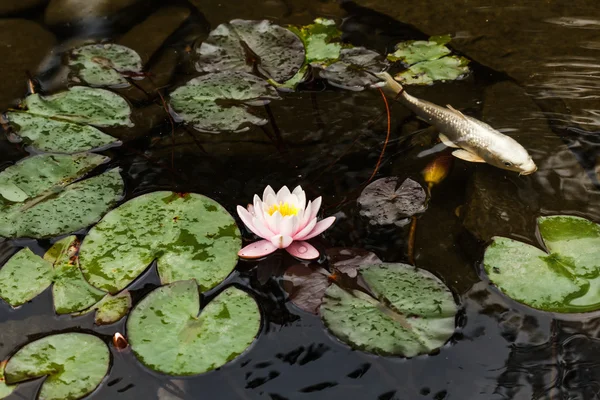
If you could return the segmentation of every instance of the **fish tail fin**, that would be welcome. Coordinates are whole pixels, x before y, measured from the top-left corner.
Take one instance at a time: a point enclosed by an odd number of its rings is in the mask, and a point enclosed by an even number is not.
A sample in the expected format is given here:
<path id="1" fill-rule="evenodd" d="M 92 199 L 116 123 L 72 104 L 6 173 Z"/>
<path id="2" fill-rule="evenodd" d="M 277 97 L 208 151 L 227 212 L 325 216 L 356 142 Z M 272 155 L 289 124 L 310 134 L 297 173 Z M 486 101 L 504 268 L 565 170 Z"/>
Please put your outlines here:
<path id="1" fill-rule="evenodd" d="M 385 81 L 386 84 L 385 87 L 386 88 L 394 93 L 395 97 L 401 95 L 404 91 L 404 89 L 402 85 L 398 82 L 387 72 L 383 72 L 381 73 L 376 74 L 377 77 Z"/>

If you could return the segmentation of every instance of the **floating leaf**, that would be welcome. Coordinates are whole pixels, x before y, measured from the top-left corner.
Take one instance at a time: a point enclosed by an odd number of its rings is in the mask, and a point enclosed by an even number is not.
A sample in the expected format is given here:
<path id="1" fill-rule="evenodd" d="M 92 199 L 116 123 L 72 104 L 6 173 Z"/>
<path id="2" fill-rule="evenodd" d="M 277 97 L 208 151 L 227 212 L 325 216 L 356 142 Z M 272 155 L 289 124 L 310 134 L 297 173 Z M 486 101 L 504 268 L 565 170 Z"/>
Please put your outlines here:
<path id="1" fill-rule="evenodd" d="M 51 264 L 32 252 L 29 248 L 24 248 L 11 257 L 5 265 L 0 270 L 0 297 L 13 307 L 16 307 L 30 301 L 46 289 L 52 282 L 53 273 Z"/>
<path id="2" fill-rule="evenodd" d="M 360 47 L 348 49 L 341 49 L 339 60 L 320 71 L 320 76 L 336 87 L 357 91 L 380 84 L 381 80 L 374 75 L 382 72 L 388 67 L 388 63 L 383 56 L 373 51 Z"/>
<path id="3" fill-rule="evenodd" d="M 49 96 L 42 96 L 36 93 L 25 98 L 25 103 L 30 113 L 47 117 L 53 117 L 68 121 L 103 127 L 118 126 L 133 126 L 130 120 L 131 109 L 126 100 L 113 92 L 107 90 L 82 86 L 74 86 L 65 91 Z"/>
<path id="4" fill-rule="evenodd" d="M 24 112 L 8 112 L 6 115 L 18 136 L 26 141 L 26 144 L 30 145 L 37 150 L 45 152 L 62 153 L 69 153 L 69 154 L 94 150 L 101 150 L 111 146 L 121 144 L 116 138 L 110 136 L 91 126 L 56 120 Z"/>
<path id="5" fill-rule="evenodd" d="M 414 65 L 408 69 L 396 75 L 394 79 L 406 85 L 430 85 L 437 81 L 457 80 L 469 73 L 468 60 L 463 57 L 448 56 L 437 60 L 421 62 Z"/>
<path id="6" fill-rule="evenodd" d="M 409 66 L 421 62 L 435 60 L 443 57 L 451 53 L 451 50 L 445 46 L 445 45 L 451 41 L 451 37 L 448 35 L 444 36 L 431 37 L 429 41 L 407 41 L 399 43 L 395 46 L 395 52 L 387 55 L 388 60 L 395 62 L 400 61 Z"/>
<path id="7" fill-rule="evenodd" d="M 370 222 L 375 225 L 388 225 L 393 224 L 401 227 L 411 221 L 407 218 L 425 210 L 426 194 L 421 185 L 408 177 L 397 189 L 399 177 L 385 177 L 377 180 L 368 185 L 362 192 L 358 199 L 358 203 L 361 208 L 360 214 L 370 219 Z"/>
<path id="8" fill-rule="evenodd" d="M 294 33 L 267 20 L 257 21 L 237 19 L 220 25 L 210 33 L 208 38 L 203 42 L 198 51 L 199 59 L 196 66 L 199 71 L 204 72 L 237 71 L 249 73 L 253 73 L 255 68 L 264 76 L 277 82 L 284 82 L 292 77 L 304 63 L 305 55 L 303 43 Z"/>
<path id="9" fill-rule="evenodd" d="M 247 130 L 250 125 L 263 125 L 267 123 L 266 119 L 256 116 L 249 111 L 251 105 L 266 104 L 273 99 L 279 99 L 276 90 L 266 82 L 256 76 L 241 72 L 223 72 L 203 76 L 193 79 L 172 93 L 170 103 L 174 111 L 185 121 L 193 124 L 197 130 L 208 132 L 230 131 L 239 132 Z"/>
<path id="10" fill-rule="evenodd" d="M 454 333 L 457 308 L 452 293 L 441 281 L 429 272 L 404 264 L 364 265 L 359 271 L 378 300 L 355 290 L 350 293 L 336 285 L 332 285 L 327 289 L 320 312 L 327 327 L 334 335 L 354 348 L 381 355 L 396 355 L 410 357 L 428 353 L 442 346 Z"/>
<path id="11" fill-rule="evenodd" d="M 80 265 L 88 282 L 98 288 L 113 293 L 120 291 L 140 275 L 153 260 L 157 260 L 160 279 L 163 284 L 181 280 L 195 279 L 203 290 L 210 289 L 222 281 L 237 264 L 237 253 L 241 247 L 241 236 L 232 216 L 218 203 L 204 196 L 196 194 L 179 194 L 165 191 L 150 193 L 134 198 L 106 215 L 88 234 L 84 240 L 79 253 Z"/>
<path id="12" fill-rule="evenodd" d="M 108 44 L 94 44 L 82 46 L 71 51 L 69 65 L 82 80 L 86 83 L 93 86 L 128 86 L 129 84 L 125 77 L 128 76 L 141 74 L 142 70 L 142 62 L 140 56 L 133 50 L 124 46 L 110 43 Z"/>
<path id="13" fill-rule="evenodd" d="M 8 396 L 13 392 L 16 387 L 17 386 L 11 385 L 7 385 L 5 382 L 4 375 L 4 371 L 6 363 L 5 361 L 0 361 L 0 399 L 2 399 Z"/>
<path id="14" fill-rule="evenodd" d="M 495 237 L 485 253 L 484 260 L 485 270 L 491 281 L 503 292 L 511 298 L 535 308 L 555 312 L 584 312 L 600 309 L 600 225 L 580 217 L 568 216 L 551 216 L 538 218 L 539 229 L 550 254 L 530 245 L 507 238 Z"/>
<path id="15" fill-rule="evenodd" d="M 55 155 L 47 154 L 29 157 L 6 169 L 0 173 L 0 236 L 9 237 L 32 237 L 36 238 L 49 237 L 76 231 L 94 223 L 120 199 L 123 191 L 123 182 L 118 170 L 114 169 L 89 179 L 72 183 L 96 166 L 106 161 L 107 157 L 91 154 L 67 155 Z"/>
<path id="16" fill-rule="evenodd" d="M 45 376 L 38 398 L 45 400 L 74 400 L 82 398 L 92 392 L 103 380 L 109 369 L 110 355 L 108 348 L 102 340 L 92 335 L 80 333 L 65 333 L 45 337 L 26 345 L 10 358 L 5 368 L 5 378 L 7 383 L 14 384 Z"/>
<path id="17" fill-rule="evenodd" d="M 142 363 L 153 370 L 172 375 L 191 375 L 203 373 L 221 366 L 238 356 L 248 348 L 258 333 L 260 326 L 260 312 L 254 299 L 248 294 L 238 289 L 231 287 L 225 290 L 205 306 L 199 314 L 200 301 L 197 284 L 193 281 L 180 281 L 156 289 L 141 301 L 132 311 L 127 322 L 127 333 L 132 350 Z"/>
<path id="18" fill-rule="evenodd" d="M 108 294 L 92 308 L 96 310 L 95 321 L 96 325 L 103 325 L 115 323 L 126 315 L 132 307 L 132 301 L 130 293 L 126 290 L 114 295 Z"/>

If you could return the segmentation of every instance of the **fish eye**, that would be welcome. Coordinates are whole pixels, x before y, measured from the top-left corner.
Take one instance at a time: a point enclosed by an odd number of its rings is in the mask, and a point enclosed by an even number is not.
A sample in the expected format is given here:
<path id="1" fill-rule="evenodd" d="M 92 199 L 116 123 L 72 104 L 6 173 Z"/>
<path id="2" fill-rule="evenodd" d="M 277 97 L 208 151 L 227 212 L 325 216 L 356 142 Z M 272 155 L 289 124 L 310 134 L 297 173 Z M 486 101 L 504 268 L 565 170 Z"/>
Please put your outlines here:
<path id="1" fill-rule="evenodd" d="M 504 162 L 504 165 L 507 167 L 511 167 L 512 165 L 512 163 L 508 162 Z"/>

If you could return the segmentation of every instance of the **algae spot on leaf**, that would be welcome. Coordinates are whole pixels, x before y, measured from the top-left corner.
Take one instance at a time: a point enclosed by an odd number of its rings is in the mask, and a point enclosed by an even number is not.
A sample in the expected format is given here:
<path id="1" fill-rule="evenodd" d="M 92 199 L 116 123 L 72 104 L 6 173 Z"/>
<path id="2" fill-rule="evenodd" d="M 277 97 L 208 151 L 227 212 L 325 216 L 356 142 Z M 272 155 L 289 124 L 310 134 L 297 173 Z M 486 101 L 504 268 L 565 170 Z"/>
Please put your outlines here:
<path id="1" fill-rule="evenodd" d="M 580 217 L 560 216 L 539 217 L 538 221 L 540 232 L 550 254 L 528 244 L 507 238 L 495 237 L 486 250 L 483 263 L 488 277 L 503 293 L 517 301 L 538 309 L 554 312 L 585 312 L 600 309 L 600 225 Z"/>
<path id="2" fill-rule="evenodd" d="M 174 112 L 184 121 L 192 124 L 199 131 L 216 133 L 222 131 L 241 132 L 246 130 L 252 125 L 266 125 L 267 120 L 250 112 L 251 106 L 259 104 L 266 104 L 279 97 L 275 89 L 265 81 L 253 75 L 242 72 L 222 72 L 202 76 L 191 80 L 173 92 L 170 99 L 170 104 Z"/>
<path id="3" fill-rule="evenodd" d="M 193 375 L 203 373 L 220 367 L 241 354 L 251 345 L 259 331 L 261 318 L 258 306 L 253 298 L 244 291 L 231 287 L 226 289 L 204 307 L 199 314 L 200 302 L 198 288 L 193 280 L 176 282 L 156 289 L 135 306 L 127 320 L 127 334 L 132 350 L 140 361 L 150 369 L 172 375 Z"/>
<path id="4" fill-rule="evenodd" d="M 320 71 L 320 77 L 325 79 L 334 86 L 349 90 L 358 91 L 381 84 L 381 80 L 374 75 L 386 70 L 389 64 L 385 58 L 378 53 L 362 47 L 355 47 L 357 48 L 342 49 L 340 53 L 339 61 L 329 65 L 324 69 Z"/>
<path id="5" fill-rule="evenodd" d="M 409 222 L 408 217 L 424 211 L 426 208 L 426 194 L 422 186 L 408 177 L 398 188 L 399 177 L 385 177 L 377 180 L 368 185 L 362 192 L 358 199 L 358 203 L 361 208 L 360 214 L 368 218 L 373 225 L 392 225 L 403 226 Z"/>
<path id="6" fill-rule="evenodd" d="M 181 196 L 176 193 L 163 191 L 150 193 L 132 199 L 106 215 L 97 225 L 93 227 L 83 241 L 79 255 L 80 265 L 88 282 L 98 288 L 113 293 L 120 291 L 139 276 L 153 260 L 157 259 L 159 276 L 163 284 L 181 280 L 195 279 L 203 290 L 210 289 L 222 281 L 233 269 L 237 263 L 237 253 L 241 247 L 241 236 L 233 218 L 221 205 L 204 196 L 191 193 Z"/>
<path id="7" fill-rule="evenodd" d="M 257 21 L 237 19 L 217 26 L 209 35 L 198 50 L 199 58 L 195 68 L 202 72 L 210 72 L 235 71 L 252 73 L 257 69 L 265 78 L 280 82 L 284 82 L 291 78 L 300 68 L 304 64 L 305 52 L 302 41 L 292 32 L 267 20 Z"/>
<path id="8" fill-rule="evenodd" d="M 139 76 L 142 71 L 142 62 L 140 56 L 133 50 L 127 47 L 116 44 L 109 43 L 105 44 L 94 44 L 82 46 L 71 51 L 69 61 L 69 65 L 76 75 L 86 83 L 92 86 L 129 86 L 126 76 Z"/>
<path id="9" fill-rule="evenodd" d="M 4 372 L 7 384 L 14 384 L 27 381 L 34 378 L 46 376 L 38 395 L 38 399 L 49 400 L 77 400 L 91 393 L 103 380 L 109 369 L 110 355 L 109 350 L 105 343 L 97 337 L 89 334 L 77 333 L 66 333 L 62 334 L 51 335 L 27 344 L 9 359 Z"/>

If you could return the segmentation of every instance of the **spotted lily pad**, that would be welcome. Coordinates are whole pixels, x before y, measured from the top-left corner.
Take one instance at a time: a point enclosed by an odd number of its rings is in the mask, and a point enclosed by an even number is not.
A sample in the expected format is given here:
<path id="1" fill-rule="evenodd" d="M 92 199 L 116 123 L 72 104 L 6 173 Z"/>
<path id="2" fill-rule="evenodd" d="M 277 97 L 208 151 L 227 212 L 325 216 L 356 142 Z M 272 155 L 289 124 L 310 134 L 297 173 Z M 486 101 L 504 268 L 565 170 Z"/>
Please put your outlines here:
<path id="1" fill-rule="evenodd" d="M 395 47 L 395 52 L 387 55 L 388 60 L 395 62 L 400 61 L 408 66 L 415 64 L 419 62 L 435 60 L 443 57 L 451 53 L 451 51 L 448 47 L 444 46 L 451 41 L 451 37 L 448 35 L 443 36 L 436 36 L 432 37 L 427 41 L 422 40 L 418 41 L 407 41 L 398 43 Z"/>
<path id="2" fill-rule="evenodd" d="M 271 99 L 280 99 L 275 89 L 263 80 L 255 76 L 242 72 L 223 72 L 201 76 L 191 80 L 171 94 L 170 104 L 176 114 L 185 121 L 193 124 L 197 130 L 208 132 L 215 132 L 226 131 L 239 132 L 247 130 L 251 125 L 263 125 L 267 123 L 266 119 L 255 115 L 250 112 L 251 106 L 258 104 L 267 104 Z"/>
<path id="3" fill-rule="evenodd" d="M 342 49 L 340 53 L 339 61 L 329 65 L 320 72 L 320 76 L 325 79 L 331 84 L 337 87 L 350 90 L 359 91 L 369 87 L 380 85 L 382 81 L 374 75 L 386 70 L 389 64 L 384 57 L 377 53 L 362 47 L 354 47 L 356 48 Z"/>
<path id="4" fill-rule="evenodd" d="M 486 250 L 484 258 L 484 268 L 489 278 L 503 293 L 520 302 L 535 308 L 553 312 L 584 312 L 600 309 L 600 225 L 580 217 L 568 216 L 550 216 L 538 218 L 539 230 L 548 251 L 543 251 L 536 247 L 508 238 L 494 237 L 492 242 Z"/>
<path id="5" fill-rule="evenodd" d="M 28 248 L 24 248 L 11 257 L 0 270 L 0 297 L 14 308 L 33 299 L 51 285 L 53 277 L 52 264 L 46 261 L 41 257 L 35 254 Z"/>
<path id="6" fill-rule="evenodd" d="M 84 240 L 79 253 L 80 265 L 88 282 L 100 289 L 113 293 L 120 291 L 139 276 L 156 259 L 160 278 L 163 284 L 181 280 L 195 279 L 203 290 L 210 289 L 222 281 L 233 269 L 237 263 L 237 253 L 241 247 L 241 236 L 232 216 L 216 202 L 204 196 L 196 194 L 179 194 L 165 191 L 150 193 L 134 198 L 106 215 L 97 225 L 92 228 Z"/>
<path id="7" fill-rule="evenodd" d="M 323 320 L 330 331 L 342 341 L 354 348 L 381 355 L 395 355 L 409 357 L 428 353 L 444 345 L 455 331 L 455 316 L 458 310 L 451 292 L 441 281 L 429 272 L 404 264 L 375 264 L 362 266 L 358 271 L 376 297 L 375 299 L 358 290 L 347 291 L 336 285 L 332 285 L 327 289 L 320 311 Z"/>
<path id="8" fill-rule="evenodd" d="M 140 57 L 134 50 L 121 45 L 108 43 L 106 44 L 94 44 L 82 46 L 71 51 L 69 61 L 69 65 L 76 75 L 87 84 L 94 86 L 126 86 L 130 83 L 125 79 L 128 76 L 136 76 L 141 74 L 142 70 L 142 62 Z"/>
<path id="9" fill-rule="evenodd" d="M 123 191 L 123 182 L 118 170 L 114 169 L 94 177 L 73 183 L 76 179 L 80 178 L 93 168 L 108 160 L 105 156 L 90 154 L 65 155 L 46 154 L 29 157 L 0 172 L 0 236 L 9 237 L 26 237 L 43 238 L 73 232 L 93 224 L 120 199 Z"/>
<path id="10" fill-rule="evenodd" d="M 4 371 L 6 362 L 4 361 L 0 361 L 0 399 L 6 398 L 8 396 L 13 392 L 16 387 L 15 385 L 7 385 L 5 382 L 4 375 Z"/>
<path id="11" fill-rule="evenodd" d="M 102 150 L 121 143 L 115 138 L 110 136 L 91 126 L 57 120 L 24 112 L 8 112 L 6 115 L 14 130 L 21 140 L 25 140 L 25 143 L 31 146 L 38 151 L 57 153 L 66 153 L 70 154 L 95 150 Z"/>
<path id="12" fill-rule="evenodd" d="M 150 369 L 172 375 L 191 375 L 203 373 L 222 366 L 244 352 L 254 340 L 260 328 L 260 312 L 254 299 L 244 291 L 231 287 L 225 290 L 207 304 L 199 313 L 200 301 L 197 284 L 193 280 L 176 282 L 156 289 L 141 301 L 132 311 L 127 322 L 127 334 L 131 348 L 140 361 Z"/>
<path id="13" fill-rule="evenodd" d="M 277 82 L 284 82 L 293 77 L 304 63 L 305 53 L 303 44 L 299 37 L 290 31 L 267 20 L 257 21 L 237 19 L 220 25 L 210 33 L 208 38 L 204 41 L 198 50 L 199 58 L 196 66 L 199 71 L 206 72 L 237 71 L 241 72 L 252 73 L 256 70 L 267 79 L 271 79 Z"/>
<path id="14" fill-rule="evenodd" d="M 52 117 L 67 121 L 103 127 L 120 126 L 133 126 L 130 119 L 131 110 L 129 105 L 125 99 L 115 93 L 104 89 L 75 86 L 66 91 L 61 92 L 48 96 L 42 96 L 36 93 L 25 98 L 25 103 L 29 113 L 47 117 Z"/>
<path id="15" fill-rule="evenodd" d="M 91 393 L 103 380 L 109 369 L 110 355 L 109 350 L 105 343 L 97 337 L 89 334 L 77 333 L 66 333 L 62 334 L 51 335 L 27 344 L 9 359 L 4 372 L 7 383 L 14 384 L 45 376 L 38 398 L 45 400 L 77 400 Z"/>
<path id="16" fill-rule="evenodd" d="M 373 225 L 393 225 L 401 226 L 406 225 L 409 221 L 408 217 L 412 216 L 425 210 L 426 194 L 421 185 L 409 178 L 406 179 L 398 188 L 399 178 L 395 177 L 385 177 L 377 180 L 368 185 L 362 192 L 358 199 L 358 203 L 361 209 L 360 214 L 368 218 Z"/>

